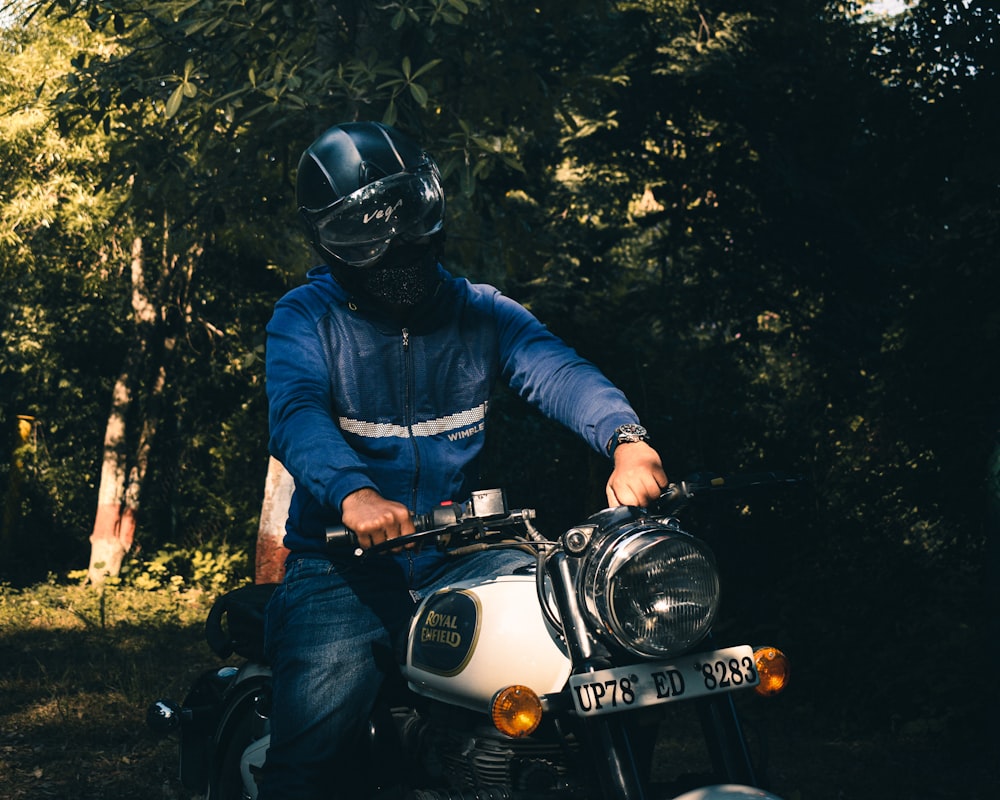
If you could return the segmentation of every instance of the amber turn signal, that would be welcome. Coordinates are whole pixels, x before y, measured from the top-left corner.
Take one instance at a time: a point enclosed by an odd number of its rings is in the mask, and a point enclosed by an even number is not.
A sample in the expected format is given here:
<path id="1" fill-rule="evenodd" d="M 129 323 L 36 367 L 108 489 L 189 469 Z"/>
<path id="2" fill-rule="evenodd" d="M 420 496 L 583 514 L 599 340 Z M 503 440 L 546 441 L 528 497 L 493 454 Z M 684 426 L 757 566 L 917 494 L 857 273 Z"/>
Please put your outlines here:
<path id="1" fill-rule="evenodd" d="M 757 693 L 764 696 L 773 696 L 778 694 L 786 688 L 790 677 L 790 662 L 782 651 L 774 647 L 761 647 L 754 650 L 754 657 L 759 678 L 759 684 L 754 687 Z"/>
<path id="2" fill-rule="evenodd" d="M 491 718 L 496 729 L 507 736 L 514 737 L 521 737 L 529 735 L 538 727 L 542 716 L 542 705 L 538 696 L 531 688 L 521 685 L 513 685 L 499 691 L 494 697 L 491 704 Z"/>

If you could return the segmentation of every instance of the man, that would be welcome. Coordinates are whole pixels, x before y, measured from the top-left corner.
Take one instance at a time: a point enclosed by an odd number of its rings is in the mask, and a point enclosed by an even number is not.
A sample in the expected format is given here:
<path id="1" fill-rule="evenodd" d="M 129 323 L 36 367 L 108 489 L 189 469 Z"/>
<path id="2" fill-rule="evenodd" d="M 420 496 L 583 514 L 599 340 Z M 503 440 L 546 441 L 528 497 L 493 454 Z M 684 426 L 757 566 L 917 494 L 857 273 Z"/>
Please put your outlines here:
<path id="1" fill-rule="evenodd" d="M 290 551 L 285 577 L 268 607 L 266 648 L 274 674 L 270 743 L 260 796 L 266 800 L 339 796 L 330 761 L 369 713 L 382 679 L 380 652 L 392 651 L 419 599 L 455 579 L 507 573 L 524 564 L 527 556 L 515 551 L 489 551 L 451 563 L 430 547 L 361 561 L 326 551 L 324 528 L 339 523 L 354 531 L 362 548 L 413 532 L 411 518 L 447 500 L 465 500 L 477 486 L 476 462 L 484 441 L 489 398 L 497 380 L 504 380 L 546 415 L 565 424 L 614 462 L 606 493 L 609 505 L 648 505 L 668 483 L 660 461 L 624 396 L 599 371 L 545 329 L 528 311 L 493 288 L 450 277 L 440 265 L 445 200 L 438 168 L 431 157 L 397 129 L 363 121 L 335 126 L 319 137 L 301 156 L 297 178 L 297 199 L 313 245 L 327 263 L 310 271 L 309 283 L 282 297 L 268 326 L 267 387 L 270 409 L 270 449 L 296 480 L 284 543 Z M 525 447 L 544 452 L 543 442 L 530 442 Z"/>

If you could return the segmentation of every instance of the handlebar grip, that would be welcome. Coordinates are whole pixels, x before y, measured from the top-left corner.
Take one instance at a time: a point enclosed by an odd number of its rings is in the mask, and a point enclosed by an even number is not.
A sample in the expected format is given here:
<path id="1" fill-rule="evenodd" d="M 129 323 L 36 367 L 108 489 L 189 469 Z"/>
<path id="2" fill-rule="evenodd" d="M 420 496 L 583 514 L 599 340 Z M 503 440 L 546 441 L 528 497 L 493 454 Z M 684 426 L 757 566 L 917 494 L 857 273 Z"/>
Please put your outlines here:
<path id="1" fill-rule="evenodd" d="M 470 532 L 481 527 L 484 523 L 505 525 L 532 519 L 535 515 L 532 509 L 516 509 L 508 512 L 500 492 L 503 513 L 498 513 L 496 496 L 500 490 L 489 490 L 478 494 L 493 504 L 488 503 L 480 510 L 483 514 L 477 515 L 471 500 L 467 503 L 442 503 L 426 513 L 412 515 L 414 532 L 405 536 L 402 546 L 396 539 L 382 541 L 362 552 L 359 544 L 357 534 L 342 524 L 329 526 L 325 530 L 325 540 L 329 550 L 342 551 L 354 550 L 356 555 L 378 552 L 409 545 L 417 539 L 425 536 L 435 536 L 458 529 L 465 529 Z"/>
<path id="2" fill-rule="evenodd" d="M 684 481 L 674 483 L 670 483 L 663 491 L 657 501 L 659 504 L 667 504 L 687 499 L 692 495 L 692 489 L 688 482 Z"/>
<path id="3" fill-rule="evenodd" d="M 347 551 L 360 549 L 357 533 L 343 525 L 333 525 L 325 528 L 325 539 L 328 549 L 336 551 Z M 449 524 L 453 524 L 457 518 L 457 512 L 450 509 L 446 512 L 435 509 L 434 511 L 411 517 L 416 534 Z"/>
<path id="4" fill-rule="evenodd" d="M 356 533 L 345 526 L 341 525 L 327 527 L 325 533 L 327 546 L 334 549 L 345 550 L 356 549 L 358 546 L 358 541 Z"/>
<path id="5" fill-rule="evenodd" d="M 334 550 L 356 550 L 360 547 L 356 532 L 343 525 L 333 525 L 325 528 L 325 540 L 328 548 Z M 425 514 L 412 516 L 415 533 L 419 533 L 449 524 L 454 523 L 456 519 L 456 511 L 451 511 L 440 513 L 436 510 Z"/>

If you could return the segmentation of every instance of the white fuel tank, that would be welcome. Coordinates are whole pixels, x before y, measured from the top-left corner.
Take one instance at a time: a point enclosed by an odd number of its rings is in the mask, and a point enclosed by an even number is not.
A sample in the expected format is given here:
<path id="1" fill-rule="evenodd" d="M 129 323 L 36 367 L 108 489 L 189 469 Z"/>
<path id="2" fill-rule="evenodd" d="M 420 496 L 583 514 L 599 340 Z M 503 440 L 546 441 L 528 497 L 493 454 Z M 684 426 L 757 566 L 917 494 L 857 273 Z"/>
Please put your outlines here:
<path id="1" fill-rule="evenodd" d="M 560 638 L 544 617 L 539 607 L 534 575 L 509 575 L 488 580 L 457 583 L 426 598 L 414 618 L 409 635 L 406 674 L 411 688 L 420 694 L 488 714 L 490 702 L 497 691 L 513 684 L 526 685 L 540 695 L 561 691 L 569 676 L 571 665 Z"/>

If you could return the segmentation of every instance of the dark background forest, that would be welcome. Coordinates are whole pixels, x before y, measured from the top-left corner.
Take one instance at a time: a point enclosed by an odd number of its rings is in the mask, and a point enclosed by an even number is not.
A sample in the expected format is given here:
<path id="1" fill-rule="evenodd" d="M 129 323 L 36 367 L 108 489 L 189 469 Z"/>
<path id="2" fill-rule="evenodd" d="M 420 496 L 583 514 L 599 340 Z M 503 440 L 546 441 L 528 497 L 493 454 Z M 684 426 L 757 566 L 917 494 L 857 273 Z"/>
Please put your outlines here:
<path id="1" fill-rule="evenodd" d="M 300 151 L 327 125 L 351 119 L 387 120 L 423 142 L 442 165 L 449 200 L 446 266 L 454 273 L 496 284 L 599 366 L 633 401 L 675 480 L 695 472 L 785 471 L 806 478 L 794 491 L 739 499 L 706 524 L 726 576 L 728 614 L 784 644 L 797 670 L 794 708 L 839 730 L 919 737 L 961 777 L 965 765 L 999 763 L 995 724 L 1000 602 L 1000 152 L 997 148 L 1000 12 L 977 0 L 924 0 L 894 3 L 760 0 L 605 2 L 598 0 L 407 0 L 295 3 L 278 0 L 56 0 L 43 4 L 21 0 L 0 14 L 0 442 L 0 584 L 10 589 L 66 578 L 87 567 L 96 509 L 109 498 L 135 520 L 134 539 L 119 578 L 153 589 L 220 571 L 228 584 L 250 580 L 268 458 L 263 368 L 264 328 L 274 303 L 314 262 L 294 214 L 294 173 Z M 503 390 L 494 403 L 484 485 L 505 485 L 515 505 L 538 507 L 545 530 L 556 532 L 601 507 L 607 463 Z"/>

